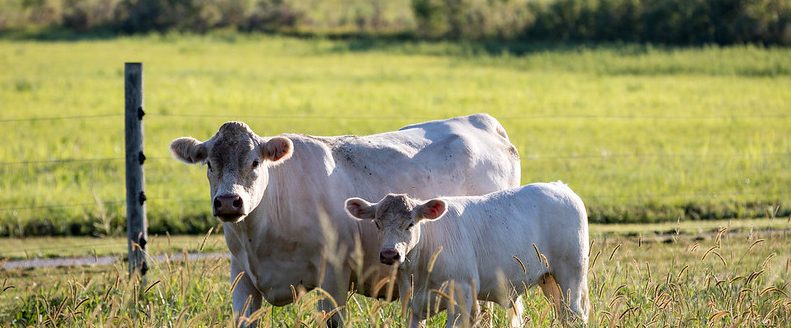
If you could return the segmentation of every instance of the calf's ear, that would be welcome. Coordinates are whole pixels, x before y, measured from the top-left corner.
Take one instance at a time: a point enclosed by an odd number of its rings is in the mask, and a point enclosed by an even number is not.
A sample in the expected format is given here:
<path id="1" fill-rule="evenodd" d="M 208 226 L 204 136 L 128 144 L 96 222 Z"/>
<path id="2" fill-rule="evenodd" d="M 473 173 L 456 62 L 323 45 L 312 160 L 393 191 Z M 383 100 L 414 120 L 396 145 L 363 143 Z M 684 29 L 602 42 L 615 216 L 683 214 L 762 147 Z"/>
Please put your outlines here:
<path id="1" fill-rule="evenodd" d="M 273 137 L 265 143 L 258 146 L 258 149 L 262 158 L 269 161 L 273 164 L 279 164 L 291 157 L 293 153 L 293 144 L 290 139 L 283 137 Z"/>
<path id="2" fill-rule="evenodd" d="M 169 148 L 173 157 L 176 159 L 189 164 L 193 164 L 200 163 L 206 160 L 208 152 L 204 144 L 198 140 L 190 137 L 181 137 L 183 138 L 178 138 L 172 141 Z"/>
<path id="3" fill-rule="evenodd" d="M 435 220 L 441 218 L 447 211 L 446 204 L 444 200 L 438 199 L 432 199 L 421 205 L 418 205 L 415 209 L 417 216 L 418 220 Z"/>
<path id="4" fill-rule="evenodd" d="M 352 217 L 357 219 L 366 220 L 373 220 L 375 216 L 375 210 L 376 212 L 375 204 L 372 204 L 360 198 L 350 198 L 345 201 L 345 208 L 348 214 Z"/>

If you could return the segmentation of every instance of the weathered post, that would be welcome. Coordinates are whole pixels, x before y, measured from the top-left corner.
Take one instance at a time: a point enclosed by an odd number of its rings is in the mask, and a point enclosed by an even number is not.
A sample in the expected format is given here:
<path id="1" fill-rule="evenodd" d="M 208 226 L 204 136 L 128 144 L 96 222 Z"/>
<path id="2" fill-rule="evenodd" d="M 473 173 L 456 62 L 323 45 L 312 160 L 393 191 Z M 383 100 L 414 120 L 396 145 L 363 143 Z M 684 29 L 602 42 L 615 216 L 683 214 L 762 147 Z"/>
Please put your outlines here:
<path id="1" fill-rule="evenodd" d="M 143 149 L 143 127 L 142 120 L 144 115 L 143 106 L 143 86 L 142 63 L 125 63 L 125 152 L 126 174 L 126 195 L 128 246 L 128 259 L 130 276 L 137 271 L 144 276 L 148 269 L 145 256 L 145 252 L 147 240 L 147 225 L 145 201 L 143 164 L 145 160 Z"/>

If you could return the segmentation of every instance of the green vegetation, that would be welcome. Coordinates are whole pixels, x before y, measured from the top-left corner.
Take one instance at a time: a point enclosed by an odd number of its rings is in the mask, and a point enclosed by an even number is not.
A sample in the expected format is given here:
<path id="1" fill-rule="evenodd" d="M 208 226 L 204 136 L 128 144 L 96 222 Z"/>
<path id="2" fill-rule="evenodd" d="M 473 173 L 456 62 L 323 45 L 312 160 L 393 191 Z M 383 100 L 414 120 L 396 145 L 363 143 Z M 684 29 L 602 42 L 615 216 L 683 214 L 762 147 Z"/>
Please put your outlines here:
<path id="1" fill-rule="evenodd" d="M 592 309 L 590 322 L 593 327 L 647 325 L 697 327 L 711 326 L 770 327 L 783 326 L 791 320 L 791 258 L 787 251 L 791 245 L 788 220 L 757 220 L 732 222 L 707 222 L 704 233 L 679 234 L 668 242 L 651 242 L 650 236 L 665 236 L 664 232 L 656 233 L 655 229 L 665 229 L 668 225 L 645 225 L 642 230 L 632 227 L 628 231 L 612 232 L 612 226 L 592 226 L 591 235 L 593 241 L 589 279 Z M 124 263 L 113 266 L 0 271 L 0 321 L 6 326 L 174 326 L 230 326 L 231 306 L 227 260 L 184 263 L 165 262 L 152 264 L 145 283 L 128 279 Z M 402 328 L 404 320 L 399 305 L 356 295 L 349 300 L 347 322 L 353 327 L 389 326 Z M 314 309 L 320 293 L 312 292 L 300 297 L 296 304 L 280 308 L 265 305 L 259 314 L 262 327 L 298 326 L 300 322 L 308 326 L 319 326 L 322 317 Z M 559 326 L 549 304 L 535 287 L 525 296 L 527 326 Z M 492 319 L 496 327 L 505 325 L 505 312 L 496 306 Z M 440 327 L 444 323 L 442 315 L 429 320 L 429 327 Z M 672 230 L 684 231 L 691 227 L 685 223 L 669 225 Z M 200 244 L 202 237 L 194 236 L 191 244 Z M 711 227 L 716 233 L 707 233 Z"/>
<path id="2" fill-rule="evenodd" d="M 110 256 L 127 256 L 127 237 L 119 237 L 94 238 L 88 237 L 29 237 L 27 238 L 0 238 L 0 260 L 18 260 L 40 258 Z M 147 247 L 148 254 L 155 255 L 170 253 L 180 253 L 184 251 L 191 253 L 227 252 L 227 248 L 222 235 L 213 234 L 208 237 L 196 235 L 158 236 L 160 235 L 149 236 Z"/>
<path id="3" fill-rule="evenodd" d="M 785 29 L 791 25 L 791 6 L 787 0 L 717 0 L 713 1 L 667 0 L 642 1 L 636 0 L 512 0 L 498 1 L 476 0 L 413 0 L 412 5 L 418 25 L 417 33 L 428 37 L 449 37 L 457 39 L 502 39 L 552 40 L 619 41 L 664 43 L 669 44 L 702 44 L 711 43 L 726 44 L 751 42 L 789 44 L 791 40 L 791 33 Z"/>
<path id="4" fill-rule="evenodd" d="M 205 167 L 186 166 L 170 158 L 168 143 L 179 136 L 207 139 L 227 120 L 246 120 L 261 136 L 292 132 L 320 135 L 365 134 L 390 131 L 410 123 L 478 112 L 489 112 L 503 123 L 522 157 L 522 183 L 562 179 L 584 198 L 592 222 L 650 222 L 790 215 L 791 189 L 791 139 L 787 138 L 791 113 L 791 49 L 744 47 L 682 49 L 635 46 L 536 45 L 512 48 L 505 44 L 340 41 L 222 34 L 202 37 L 170 35 L 123 38 L 103 41 L 52 42 L 0 41 L 0 122 L 4 143 L 0 155 L 0 236 L 61 235 L 115 236 L 124 230 L 123 117 L 123 61 L 144 61 L 146 118 L 145 123 L 147 204 L 151 234 L 204 233 L 217 222 L 211 218 Z M 77 119 L 27 120 L 31 118 L 87 116 Z M 61 159 L 77 159 L 69 162 L 46 162 Z"/>
<path id="5" fill-rule="evenodd" d="M 791 222 L 787 219 L 756 219 L 752 220 L 736 219 L 734 220 L 685 221 L 646 224 L 591 224 L 589 230 L 594 239 L 620 237 L 640 238 L 644 242 L 674 242 L 680 239 L 711 239 L 722 228 L 727 228 L 730 233 L 762 235 L 769 231 L 782 231 L 791 229 Z M 127 237 L 46 237 L 0 238 L 0 260 L 20 260 L 42 258 L 100 256 L 114 256 L 125 257 L 127 253 Z M 222 235 L 217 233 L 205 235 L 148 235 L 147 252 L 152 255 L 187 252 L 196 253 L 228 252 Z"/>
<path id="6" fill-rule="evenodd" d="M 307 35 L 342 36 L 367 36 L 428 39 L 487 40 L 621 41 L 672 44 L 791 44 L 791 4 L 786 0 L 549 0 L 449 0 L 220 0 L 215 1 L 193 0 L 7 0 L 0 2 L 0 30 L 30 33 L 39 37 L 63 37 L 65 32 L 87 32 L 104 35 L 175 31 L 201 33 L 214 30 L 257 31 Z"/>

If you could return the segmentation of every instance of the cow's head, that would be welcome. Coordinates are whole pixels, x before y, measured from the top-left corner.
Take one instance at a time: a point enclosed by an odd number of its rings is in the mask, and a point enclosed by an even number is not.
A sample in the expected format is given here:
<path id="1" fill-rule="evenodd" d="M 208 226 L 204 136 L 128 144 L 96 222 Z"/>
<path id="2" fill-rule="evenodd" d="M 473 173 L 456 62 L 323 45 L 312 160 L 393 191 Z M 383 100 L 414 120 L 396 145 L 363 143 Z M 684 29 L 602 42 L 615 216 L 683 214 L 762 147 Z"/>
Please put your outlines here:
<path id="1" fill-rule="evenodd" d="M 240 222 L 260 203 L 269 180 L 268 168 L 286 160 L 292 155 L 293 145 L 290 139 L 283 137 L 262 138 L 255 134 L 244 122 L 227 122 L 221 126 L 218 132 L 210 139 L 204 142 L 188 137 L 179 138 L 172 141 L 170 149 L 175 158 L 189 164 L 206 164 L 212 203 L 213 215 L 225 222 Z"/>
<path id="2" fill-rule="evenodd" d="M 405 195 L 389 194 L 377 203 L 371 203 L 359 198 L 350 198 L 346 200 L 345 206 L 348 213 L 354 218 L 361 220 L 373 220 L 381 234 L 382 244 L 380 251 L 380 263 L 390 265 L 403 262 L 408 254 L 414 249 L 420 239 L 421 225 L 424 222 L 438 219 L 446 213 L 446 203 L 440 199 L 433 199 L 426 202 L 422 202 L 412 199 Z"/>

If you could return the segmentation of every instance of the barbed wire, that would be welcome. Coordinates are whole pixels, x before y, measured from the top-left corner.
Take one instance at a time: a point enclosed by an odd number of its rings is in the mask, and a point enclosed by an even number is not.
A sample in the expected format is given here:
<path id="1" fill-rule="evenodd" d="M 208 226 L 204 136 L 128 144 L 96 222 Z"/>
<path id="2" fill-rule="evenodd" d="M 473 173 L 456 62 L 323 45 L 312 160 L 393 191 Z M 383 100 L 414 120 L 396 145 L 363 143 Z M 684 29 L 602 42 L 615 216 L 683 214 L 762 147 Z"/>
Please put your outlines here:
<path id="1" fill-rule="evenodd" d="M 743 153 L 660 153 L 638 154 L 591 154 L 549 155 L 527 154 L 521 157 L 526 161 L 555 160 L 603 160 L 616 158 L 629 159 L 664 158 L 726 158 L 749 157 L 774 157 L 791 156 L 791 152 L 747 152 Z M 791 118 L 791 114 L 756 114 L 734 115 L 607 115 L 501 115 L 496 117 L 502 120 L 518 120 L 529 119 L 544 120 L 548 119 L 633 120 L 714 120 Z M 169 118 L 233 118 L 301 120 L 311 119 L 332 120 L 413 120 L 438 119 L 433 116 L 397 116 L 387 115 L 375 116 L 365 115 L 353 116 L 331 115 L 250 115 L 198 113 L 194 114 L 166 113 L 150 113 L 151 116 Z M 46 165 L 76 163 L 99 163 L 124 161 L 124 158 L 107 157 L 105 158 L 72 158 L 0 162 L 0 167 Z M 661 198 L 713 197 L 719 198 L 767 194 L 765 193 L 697 193 L 688 195 L 670 194 L 611 195 L 592 195 L 592 198 L 636 199 Z M 0 212 L 40 210 L 62 208 L 85 208 L 109 205 L 125 205 L 125 200 L 113 200 L 102 202 L 59 204 L 51 204 L 0 208 Z M 0 123 L 95 119 L 125 116 L 121 114 L 96 114 L 94 115 L 82 115 L 20 118 L 0 118 Z M 205 199 L 161 198 L 149 198 L 148 201 L 167 201 L 183 203 L 192 203 L 205 202 Z M 171 160 L 169 156 L 146 158 L 154 161 Z M 774 195 L 788 195 L 785 193 L 768 193 Z"/>
<path id="2" fill-rule="evenodd" d="M 60 164 L 75 163 L 96 162 L 100 162 L 121 161 L 125 158 L 88 158 L 84 159 L 68 158 L 63 159 L 43 160 L 35 160 L 12 162 L 0 162 L 0 166 L 10 166 L 33 165 Z"/>
<path id="3" fill-rule="evenodd" d="M 749 152 L 745 153 L 702 153 L 698 154 L 692 153 L 659 153 L 637 154 L 591 154 L 569 155 L 540 155 L 532 154 L 522 155 L 522 159 L 529 161 L 554 160 L 602 159 L 611 159 L 615 158 L 630 159 L 669 158 L 728 158 L 751 157 L 776 157 L 791 156 L 791 152 L 772 152 L 760 153 Z M 123 161 L 125 158 L 93 158 L 83 159 L 65 158 L 67 159 L 38 160 L 11 162 L 0 162 L 0 166 L 43 165 L 77 163 Z M 173 160 L 173 157 L 163 156 L 145 158 L 149 161 L 156 161 Z"/>
<path id="4" fill-rule="evenodd" d="M 791 195 L 791 192 L 747 192 L 731 193 L 709 192 L 694 192 L 696 193 L 678 194 L 646 194 L 624 195 L 581 195 L 586 199 L 642 199 L 675 198 L 690 199 L 702 197 L 714 199 L 749 196 L 753 196 L 770 194 L 774 197 L 783 197 Z M 93 203 L 61 204 L 27 207 L 0 208 L 0 212 L 18 210 L 34 210 L 56 208 L 79 207 L 98 207 L 100 204 L 95 202 Z M 126 245 L 125 241 L 117 241 L 115 242 L 75 244 L 68 245 L 69 247 L 99 249 Z M 179 203 L 201 203 L 208 202 L 208 199 L 196 199 L 172 197 L 157 197 L 146 200 L 155 202 L 164 201 Z M 11 251 L 6 256 L 17 256 L 20 254 L 33 254 L 63 248 L 63 245 L 59 246 L 41 247 Z M 126 201 L 106 201 L 101 203 L 101 205 L 116 204 L 121 204 L 125 208 Z"/>
<path id="5" fill-rule="evenodd" d="M 757 114 L 706 116 L 698 115 L 679 115 L 673 116 L 649 115 L 561 115 L 506 115 L 498 116 L 499 119 L 509 120 L 514 119 L 605 119 L 628 120 L 644 119 L 665 120 L 702 119 L 708 120 L 786 118 L 791 118 L 791 114 Z M 204 113 L 192 114 L 170 113 L 150 113 L 151 116 L 193 118 L 197 117 L 214 118 L 225 118 L 286 119 L 363 120 L 407 120 L 438 119 L 433 116 L 369 116 L 315 115 L 257 115 L 215 114 Z M 527 160 L 568 159 L 646 158 L 673 157 L 739 157 L 762 156 L 787 156 L 791 153 L 731 154 L 674 154 L 613 154 L 551 155 L 547 156 L 535 155 L 527 155 L 522 157 Z M 86 159 L 72 158 L 65 159 L 39 160 L 9 161 L 0 162 L 0 166 L 40 165 L 75 163 L 119 161 L 124 158 L 90 158 Z M 94 115 L 79 115 L 44 117 L 10 118 L 0 119 L 0 123 L 34 121 L 69 120 L 74 120 L 116 117 L 122 117 L 124 114 L 98 114 Z M 169 157 L 156 157 L 148 159 L 159 160 Z"/>
<path id="6" fill-rule="evenodd" d="M 594 154 L 570 155 L 552 155 L 548 156 L 536 155 L 522 155 L 521 158 L 528 161 L 537 160 L 566 160 L 589 159 L 633 158 L 637 159 L 654 158 L 680 158 L 684 157 L 699 158 L 708 158 L 706 157 L 721 158 L 750 157 L 774 157 L 791 156 L 791 152 L 779 152 L 775 153 L 703 153 L 699 154 L 687 153 L 660 153 L 638 154 L 602 154 L 598 155 Z"/>
<path id="7" fill-rule="evenodd" d="M 65 208 L 74 208 L 83 207 L 81 208 L 95 207 L 101 205 L 123 205 L 124 208 L 126 204 L 126 200 L 113 200 L 111 201 L 102 201 L 90 203 L 53 204 L 30 206 L 21 206 L 0 208 L 0 212 L 30 210 Z M 155 198 L 147 198 L 146 202 L 175 201 L 178 203 L 189 203 L 206 202 L 206 199 L 189 199 L 169 197 L 157 197 Z"/>
<path id="8" fill-rule="evenodd" d="M 791 195 L 791 192 L 784 192 L 741 192 L 733 193 L 711 192 L 701 192 L 682 194 L 675 193 L 671 194 L 645 194 L 623 195 L 614 194 L 604 195 L 593 194 L 585 195 L 585 198 L 604 199 L 637 199 L 660 198 L 676 198 L 693 199 L 703 197 L 715 199 L 730 197 L 770 195 L 773 197 L 782 197 Z M 55 204 L 32 206 L 23 207 L 25 206 L 0 208 L 0 212 L 31 210 L 39 210 L 59 208 L 75 208 L 80 207 L 85 208 L 109 205 L 119 205 L 126 206 L 126 201 L 116 200 L 118 201 L 106 201 L 89 203 Z M 158 197 L 156 198 L 148 198 L 146 202 L 156 202 L 165 201 L 173 203 L 201 203 L 208 202 L 210 199 L 196 199 L 169 197 Z"/>
<path id="9" fill-rule="evenodd" d="M 573 115 L 563 114 L 543 114 L 541 115 L 496 115 L 495 117 L 500 120 L 514 120 L 535 119 L 539 120 L 574 119 L 619 120 L 639 120 L 643 119 L 650 120 L 719 120 L 746 119 L 768 119 L 791 118 L 791 114 L 753 114 L 731 115 L 587 115 L 577 114 Z M 369 115 L 348 116 L 344 115 L 266 115 L 244 114 L 221 114 L 199 113 L 193 114 L 171 113 L 151 113 L 146 115 L 174 118 L 231 118 L 254 119 L 267 119 L 288 120 L 293 119 L 306 120 L 315 120 L 319 119 L 324 120 L 433 120 L 445 118 L 434 116 L 404 116 L 382 115 L 373 116 Z"/>
<path id="10" fill-rule="evenodd" d="M 125 204 L 127 202 L 124 200 L 122 201 L 107 201 L 88 203 L 55 204 L 42 205 L 30 206 L 26 206 L 12 207 L 0 208 L 0 212 L 14 211 L 29 210 L 50 209 L 61 208 L 75 208 L 80 207 L 84 208 L 102 205 Z"/>
<path id="11" fill-rule="evenodd" d="M 96 114 L 92 115 L 78 115 L 64 116 L 42 117 L 31 117 L 9 118 L 4 118 L 0 119 L 0 123 L 25 122 L 49 121 L 60 120 L 68 120 L 89 119 L 93 119 L 115 117 L 123 117 L 125 114 Z"/>
<path id="12" fill-rule="evenodd" d="M 756 196 L 769 194 L 775 196 L 784 196 L 791 195 L 791 193 L 785 192 L 779 192 L 775 193 L 769 192 L 739 192 L 735 193 L 709 192 L 695 192 L 697 193 L 677 194 L 646 194 L 624 195 L 600 195 L 592 194 L 586 198 L 605 199 L 637 199 L 660 198 L 679 198 L 692 199 L 704 197 L 716 199 L 745 196 Z"/>
<path id="13" fill-rule="evenodd" d="M 791 114 L 751 114 L 729 115 L 595 115 L 573 114 L 537 114 L 535 115 L 497 115 L 496 117 L 501 120 L 594 120 L 669 120 L 673 121 L 684 120 L 723 120 L 746 119 L 778 119 L 791 118 Z M 407 116 L 389 115 L 379 115 L 375 116 L 369 115 L 279 115 L 264 114 L 260 115 L 252 114 L 223 114 L 201 113 L 192 114 L 178 113 L 148 113 L 145 115 L 168 118 L 215 118 L 238 119 L 261 119 L 284 120 L 417 120 L 438 120 L 446 117 L 411 115 Z M 42 117 L 30 117 L 0 118 L 0 123 L 16 123 L 63 120 L 73 120 L 96 119 L 116 117 L 123 117 L 123 114 L 95 114 L 93 115 L 77 115 Z"/>

